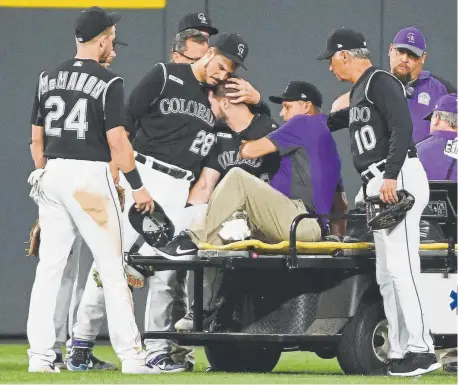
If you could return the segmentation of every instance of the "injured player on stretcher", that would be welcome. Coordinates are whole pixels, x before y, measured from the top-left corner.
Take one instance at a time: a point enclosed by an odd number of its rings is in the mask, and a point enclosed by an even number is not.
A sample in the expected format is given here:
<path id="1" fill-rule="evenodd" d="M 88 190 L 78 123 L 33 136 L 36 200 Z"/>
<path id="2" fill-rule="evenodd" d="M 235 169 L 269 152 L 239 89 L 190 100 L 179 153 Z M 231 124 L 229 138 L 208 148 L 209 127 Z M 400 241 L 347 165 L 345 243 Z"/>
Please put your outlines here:
<path id="1" fill-rule="evenodd" d="M 341 165 L 335 142 L 326 124 L 326 115 L 320 113 L 322 98 L 320 92 L 311 84 L 304 82 L 291 82 L 282 97 L 271 97 L 271 101 L 283 104 L 281 115 L 287 122 L 264 138 L 252 141 L 244 142 L 240 148 L 240 157 L 250 159 L 276 152 L 281 156 L 280 168 L 268 184 L 239 168 L 232 169 L 224 178 L 212 194 L 205 214 L 195 221 L 188 230 L 182 232 L 165 246 L 156 249 L 157 254 L 171 260 L 184 260 L 193 258 L 197 253 L 199 243 L 210 243 L 214 245 L 222 245 L 224 241 L 220 234 L 224 224 L 238 211 L 246 211 L 250 231 L 257 234 L 261 233 L 263 238 L 269 242 L 274 243 L 288 239 L 291 222 L 298 214 L 309 213 L 329 214 L 336 200 L 344 200 L 340 174 Z M 324 234 L 328 224 L 323 220 L 305 219 L 300 223 L 297 233 L 297 241 L 319 241 Z M 214 305 L 204 299 L 204 310 L 211 310 Z M 218 284 L 212 284 L 215 294 Z M 307 95 L 306 100 L 300 95 Z"/>

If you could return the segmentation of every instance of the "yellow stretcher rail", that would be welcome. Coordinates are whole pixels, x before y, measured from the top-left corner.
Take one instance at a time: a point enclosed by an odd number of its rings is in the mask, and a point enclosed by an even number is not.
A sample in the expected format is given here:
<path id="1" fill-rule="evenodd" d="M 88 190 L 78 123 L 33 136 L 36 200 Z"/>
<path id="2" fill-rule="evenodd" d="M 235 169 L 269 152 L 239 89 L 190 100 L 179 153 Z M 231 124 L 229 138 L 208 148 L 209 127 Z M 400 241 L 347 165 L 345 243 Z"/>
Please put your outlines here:
<path id="1" fill-rule="evenodd" d="M 257 240 L 246 240 L 232 243 L 221 246 L 212 245 L 207 243 L 202 243 L 198 245 L 200 250 L 231 250 L 235 251 L 246 250 L 249 248 L 253 248 L 257 251 L 262 253 L 271 254 L 274 252 L 289 253 L 289 241 L 284 241 L 274 244 L 270 244 Z M 375 250 L 375 247 L 373 243 L 367 243 L 363 242 L 355 243 L 325 242 L 302 242 L 298 241 L 296 244 L 298 254 L 331 254 L 336 250 Z M 420 250 L 448 250 L 448 243 L 433 243 L 431 244 L 420 244 Z M 458 245 L 455 245 L 455 251 L 458 247 Z"/>

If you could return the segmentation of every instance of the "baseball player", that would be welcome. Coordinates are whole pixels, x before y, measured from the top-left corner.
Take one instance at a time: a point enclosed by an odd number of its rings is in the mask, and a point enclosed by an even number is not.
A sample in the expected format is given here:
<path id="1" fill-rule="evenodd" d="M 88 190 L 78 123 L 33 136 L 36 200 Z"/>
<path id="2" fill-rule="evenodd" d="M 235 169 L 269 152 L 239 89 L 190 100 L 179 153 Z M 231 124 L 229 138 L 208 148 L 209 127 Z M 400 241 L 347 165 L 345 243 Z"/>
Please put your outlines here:
<path id="1" fill-rule="evenodd" d="M 192 64 L 171 64 L 159 63 L 154 66 L 133 90 L 129 98 L 127 109 L 130 119 L 138 130 L 132 145 L 136 152 L 137 166 L 147 188 L 165 211 L 175 226 L 179 228 L 181 213 L 186 204 L 191 183 L 200 172 L 202 160 L 207 156 L 216 139 L 213 129 L 215 122 L 208 100 L 206 85 L 212 86 L 226 79 L 243 63 L 248 53 L 248 45 L 239 35 L 225 33 L 219 35 L 212 41 L 206 54 L 199 60 Z M 172 326 L 170 312 L 174 299 L 173 290 L 176 280 L 176 271 L 159 272 L 147 279 L 150 283 L 145 318 L 145 325 L 148 330 L 169 330 Z M 186 370 L 185 366 L 174 362 L 170 355 L 170 344 L 164 340 L 154 340 L 146 339 L 145 343 L 148 353 L 148 365 L 159 367 L 162 371 L 172 373 Z M 139 236 L 130 224 L 126 210 L 124 217 L 125 231 L 124 236 L 126 253 L 131 250 Z M 139 249 L 140 254 L 146 252 L 149 246 L 145 244 Z M 126 208 L 132 204 L 126 199 Z"/>
<path id="2" fill-rule="evenodd" d="M 224 124 L 227 128 L 222 128 L 216 133 L 217 138 L 215 144 L 204 162 L 204 167 L 198 181 L 194 185 L 188 197 L 187 206 L 200 207 L 201 212 L 204 212 L 207 203 L 217 184 L 232 168 L 237 167 L 242 169 L 266 182 L 271 178 L 278 169 L 279 163 L 279 157 L 276 153 L 250 160 L 242 159 L 239 155 L 239 148 L 242 141 L 259 139 L 267 135 L 278 127 L 277 123 L 267 115 L 252 112 L 246 104 L 242 103 L 233 104 L 229 95 L 238 91 L 232 88 L 240 79 L 233 77 L 219 84 L 209 94 L 209 101 L 217 122 Z M 211 289 L 221 277 L 221 271 L 217 269 L 207 268 L 204 275 L 204 309 L 213 309 L 212 301 L 216 300 Z M 193 308 L 187 314 L 175 324 L 175 329 L 179 331 L 192 330 L 193 324 Z"/>
<path id="3" fill-rule="evenodd" d="M 56 311 L 54 319 L 56 328 L 56 342 L 53 349 L 56 354 L 56 359 L 54 365 L 60 368 L 66 367 L 67 356 L 65 359 L 62 351 L 62 346 L 66 345 L 68 355 L 70 354 L 72 339 L 67 340 L 67 330 L 71 336 L 73 332 L 73 328 L 77 321 L 77 312 L 85 289 L 78 278 L 79 272 L 79 261 L 82 250 L 88 251 L 86 244 L 83 247 L 83 240 L 81 235 L 77 235 L 65 268 L 62 279 L 61 287 L 59 291 L 56 306 Z M 91 308 L 97 310 L 90 313 L 85 312 L 89 317 L 80 321 L 85 322 L 97 336 L 105 314 L 105 303 L 103 297 L 103 289 L 96 286 L 93 277 L 95 267 L 94 263 L 89 274 L 90 279 L 86 281 L 86 286 L 95 286 L 95 290 L 87 290 L 92 299 Z M 103 361 L 94 356 L 91 350 L 90 357 L 90 361 L 88 368 L 94 370 L 112 370 L 117 369 L 115 365 Z M 116 45 L 128 45 L 116 39 L 113 42 L 113 48 L 110 54 L 106 59 L 102 59 L 99 63 L 108 68 L 116 56 Z M 119 181 L 119 170 L 113 166 L 110 171 L 113 176 L 116 185 Z M 76 40 L 77 46 L 80 43 Z"/>
<path id="4" fill-rule="evenodd" d="M 392 229 L 374 231 L 376 254 L 376 276 L 384 302 L 385 313 L 389 324 L 390 359 L 385 368 L 388 374 L 395 376 L 410 376 L 422 374 L 439 368 L 436 358 L 427 320 L 423 311 L 419 289 L 420 260 L 419 253 L 420 234 L 419 225 L 421 215 L 429 200 L 429 187 L 425 172 L 417 156 L 412 139 L 412 123 L 403 85 L 395 76 L 372 65 L 366 41 L 361 34 L 349 29 L 343 28 L 333 33 L 327 41 L 327 50 L 317 59 L 330 61 L 329 69 L 339 80 L 354 83 L 350 95 L 350 106 L 349 121 L 351 148 L 355 167 L 361 175 L 366 196 L 380 195 L 380 199 L 388 204 L 397 202 L 397 189 L 405 189 L 415 197 L 415 204 L 401 224 Z"/>
<path id="5" fill-rule="evenodd" d="M 423 119 L 430 122 L 430 136 L 417 144 L 418 156 L 424 167 L 429 180 L 448 180 L 457 181 L 457 167 L 458 151 L 457 128 L 457 93 L 443 96 L 436 104 L 433 111 Z"/>
<path id="6" fill-rule="evenodd" d="M 440 97 L 449 93 L 456 93 L 456 88 L 445 80 L 423 69 L 427 56 L 425 38 L 421 31 L 412 26 L 401 29 L 395 36 L 389 48 L 388 55 L 390 59 L 390 72 L 400 80 L 405 87 L 413 125 L 413 140 L 415 144 L 419 142 L 429 135 L 429 124 L 423 118 L 432 108 Z M 332 107 L 332 111 L 336 111 L 349 105 L 349 93 L 346 93 L 336 100 Z"/>
<path id="7" fill-rule="evenodd" d="M 75 58 L 66 61 L 51 71 L 44 71 L 40 74 L 31 117 L 32 125 L 31 151 L 36 169 L 28 180 L 32 186 L 31 195 L 38 204 L 41 229 L 40 258 L 31 295 L 27 331 L 30 347 L 28 351 L 30 372 L 58 373 L 59 369 L 54 366 L 55 354 L 52 349 L 56 340 L 54 318 L 57 294 L 68 255 L 78 232 L 82 235 L 91 250 L 98 267 L 104 287 L 110 335 L 114 349 L 121 361 L 123 373 L 158 373 L 159 369 L 145 365 L 145 354 L 142 350 L 140 335 L 134 319 L 132 298 L 124 276 L 122 245 L 122 228 L 119 203 L 108 163 L 113 159 L 131 185 L 137 209 L 145 212 L 154 210 L 154 202 L 144 186 L 133 161 L 133 152 L 124 131 L 123 96 L 123 80 L 100 65 L 99 61 L 109 56 L 115 36 L 115 24 L 121 18 L 117 13 L 108 14 L 100 8 L 94 7 L 80 13 L 75 24 L 75 34 L 80 44 Z M 89 350 L 80 349 L 79 362 L 82 367 L 89 361 Z"/>

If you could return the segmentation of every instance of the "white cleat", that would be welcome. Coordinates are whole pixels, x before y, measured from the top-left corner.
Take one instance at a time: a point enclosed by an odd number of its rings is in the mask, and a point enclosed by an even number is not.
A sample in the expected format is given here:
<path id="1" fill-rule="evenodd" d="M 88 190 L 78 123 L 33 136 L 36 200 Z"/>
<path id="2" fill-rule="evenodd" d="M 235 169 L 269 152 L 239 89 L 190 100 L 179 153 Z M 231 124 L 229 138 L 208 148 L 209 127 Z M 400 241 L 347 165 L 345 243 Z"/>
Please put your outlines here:
<path id="1" fill-rule="evenodd" d="M 162 372 L 161 371 L 158 367 L 154 366 L 150 367 L 138 360 L 124 360 L 122 363 L 122 373 L 125 374 L 159 374 Z"/>
<path id="2" fill-rule="evenodd" d="M 42 365 L 44 366 L 30 367 L 29 365 L 28 372 L 33 373 L 60 373 L 60 369 L 59 368 L 54 366 L 55 365 Z"/>

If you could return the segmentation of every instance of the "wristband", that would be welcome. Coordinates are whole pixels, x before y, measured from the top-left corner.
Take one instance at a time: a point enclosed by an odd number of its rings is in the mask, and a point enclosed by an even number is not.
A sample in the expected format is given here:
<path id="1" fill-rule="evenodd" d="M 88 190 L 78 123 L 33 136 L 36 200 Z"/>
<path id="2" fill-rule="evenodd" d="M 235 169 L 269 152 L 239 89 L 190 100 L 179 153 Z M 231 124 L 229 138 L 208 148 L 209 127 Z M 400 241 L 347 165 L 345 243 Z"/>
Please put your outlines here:
<path id="1" fill-rule="evenodd" d="M 135 168 L 129 172 L 124 174 L 125 177 L 128 182 L 132 188 L 133 190 L 137 190 L 141 188 L 143 185 L 141 178 L 137 169 L 138 168 Z"/>

